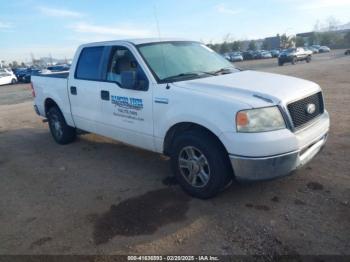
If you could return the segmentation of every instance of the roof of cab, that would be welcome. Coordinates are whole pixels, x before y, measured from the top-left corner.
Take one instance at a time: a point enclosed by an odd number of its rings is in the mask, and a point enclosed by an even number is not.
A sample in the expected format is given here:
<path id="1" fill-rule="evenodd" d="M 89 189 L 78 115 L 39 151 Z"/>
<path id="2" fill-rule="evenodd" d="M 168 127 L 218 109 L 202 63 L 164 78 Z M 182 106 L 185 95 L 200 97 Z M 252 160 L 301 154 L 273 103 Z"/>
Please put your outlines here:
<path id="1" fill-rule="evenodd" d="M 81 45 L 83 47 L 87 46 L 104 45 L 108 45 L 122 43 L 131 43 L 135 45 L 145 44 L 154 43 L 164 42 L 175 41 L 192 41 L 187 39 L 173 38 L 145 38 L 143 39 L 131 39 L 115 40 L 109 41 L 97 42 L 89 43 Z"/>

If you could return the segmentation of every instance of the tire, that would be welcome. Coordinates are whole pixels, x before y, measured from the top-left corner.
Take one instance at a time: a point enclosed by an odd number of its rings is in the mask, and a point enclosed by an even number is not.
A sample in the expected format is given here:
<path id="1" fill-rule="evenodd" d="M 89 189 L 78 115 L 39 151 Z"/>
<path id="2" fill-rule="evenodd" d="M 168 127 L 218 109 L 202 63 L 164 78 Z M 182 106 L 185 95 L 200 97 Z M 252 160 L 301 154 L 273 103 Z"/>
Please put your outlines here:
<path id="1" fill-rule="evenodd" d="M 204 131 L 190 131 L 182 134 L 175 138 L 171 154 L 171 162 L 172 170 L 175 176 L 183 190 L 192 196 L 197 198 L 204 199 L 212 198 L 225 188 L 226 185 L 229 185 L 233 177 L 232 169 L 227 154 L 220 144 L 208 133 Z"/>
<path id="2" fill-rule="evenodd" d="M 57 143 L 63 145 L 68 144 L 74 141 L 76 137 L 76 129 L 67 125 L 63 115 L 57 106 L 54 106 L 49 109 L 47 114 L 49 126 L 52 136 Z"/>
<path id="3" fill-rule="evenodd" d="M 12 85 L 17 83 L 16 79 L 12 79 L 11 82 Z"/>
<path id="4" fill-rule="evenodd" d="M 297 60 L 296 57 L 293 57 L 291 62 L 294 66 L 295 65 Z"/>
<path id="5" fill-rule="evenodd" d="M 309 63 L 311 62 L 311 56 L 309 56 L 306 58 L 306 62 Z"/>
<path id="6" fill-rule="evenodd" d="M 285 64 L 281 61 L 279 61 L 278 64 L 279 66 L 283 66 Z"/>

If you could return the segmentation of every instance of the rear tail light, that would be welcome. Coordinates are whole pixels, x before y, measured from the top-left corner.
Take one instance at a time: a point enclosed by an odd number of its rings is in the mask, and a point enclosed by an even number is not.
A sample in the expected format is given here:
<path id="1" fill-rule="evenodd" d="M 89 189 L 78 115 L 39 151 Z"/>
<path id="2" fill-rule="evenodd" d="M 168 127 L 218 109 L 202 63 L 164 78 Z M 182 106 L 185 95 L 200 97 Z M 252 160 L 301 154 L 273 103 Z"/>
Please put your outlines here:
<path id="1" fill-rule="evenodd" d="M 35 91 L 33 85 L 33 83 L 30 83 L 31 91 L 32 89 L 32 95 L 34 99 L 36 96 Z"/>

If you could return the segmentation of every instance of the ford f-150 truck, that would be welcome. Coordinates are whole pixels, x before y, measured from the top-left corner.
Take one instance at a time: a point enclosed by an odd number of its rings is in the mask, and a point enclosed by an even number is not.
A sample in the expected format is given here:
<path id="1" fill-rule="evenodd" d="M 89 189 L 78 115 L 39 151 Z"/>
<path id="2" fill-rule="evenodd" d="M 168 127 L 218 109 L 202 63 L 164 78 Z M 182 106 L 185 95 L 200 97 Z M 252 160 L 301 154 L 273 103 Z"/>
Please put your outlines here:
<path id="1" fill-rule="evenodd" d="M 165 39 L 143 39 L 137 40 L 114 41 L 86 44 L 79 47 L 74 58 L 69 72 L 32 77 L 32 82 L 35 110 L 41 117 L 47 118 L 50 130 L 55 141 L 60 144 L 68 144 L 75 139 L 77 130 L 95 133 L 138 147 L 170 156 L 172 169 L 179 183 L 187 193 L 199 198 L 209 198 L 214 196 L 229 184 L 234 179 L 240 181 L 266 180 L 285 176 L 310 161 L 325 144 L 329 128 L 329 115 L 325 109 L 322 91 L 316 83 L 292 77 L 262 72 L 237 70 L 232 64 L 200 42 Z"/>

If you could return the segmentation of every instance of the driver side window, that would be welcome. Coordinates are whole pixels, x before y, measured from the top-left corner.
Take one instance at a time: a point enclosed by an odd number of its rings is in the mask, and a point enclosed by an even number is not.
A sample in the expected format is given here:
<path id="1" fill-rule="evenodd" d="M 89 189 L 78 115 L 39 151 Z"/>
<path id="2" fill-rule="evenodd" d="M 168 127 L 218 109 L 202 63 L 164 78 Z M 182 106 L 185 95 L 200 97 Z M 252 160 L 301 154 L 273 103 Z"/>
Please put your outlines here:
<path id="1" fill-rule="evenodd" d="M 134 57 L 130 50 L 125 47 L 113 47 L 110 56 L 107 69 L 106 80 L 109 82 L 113 82 L 117 83 L 122 88 L 122 73 L 128 72 L 135 75 L 136 79 L 136 83 L 133 89 L 138 90 L 148 90 L 148 81 L 146 76 L 137 61 Z"/>

